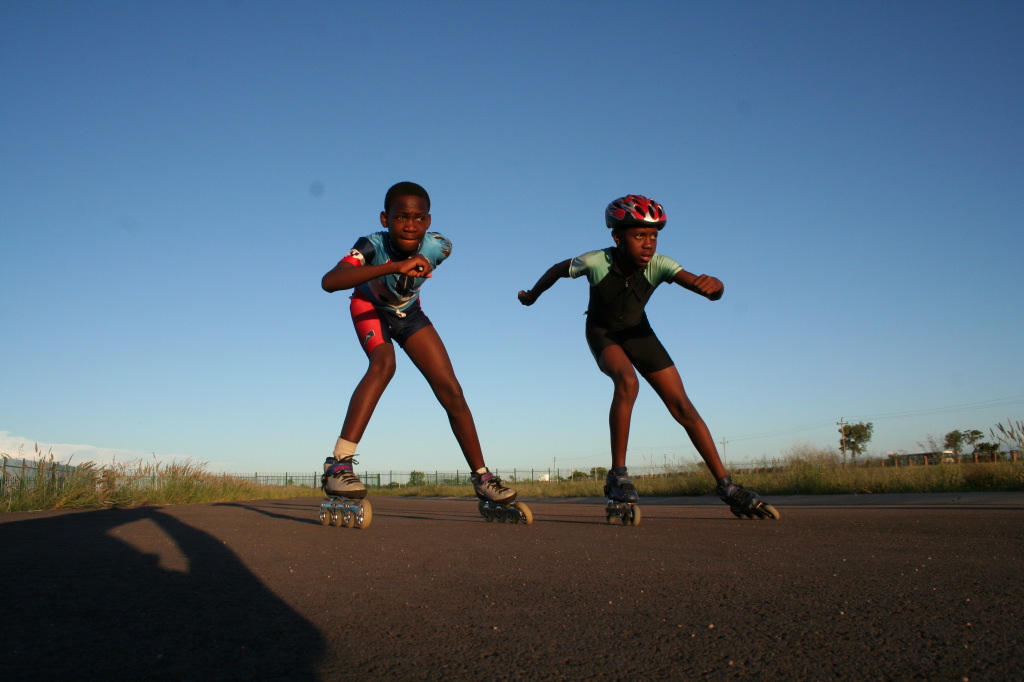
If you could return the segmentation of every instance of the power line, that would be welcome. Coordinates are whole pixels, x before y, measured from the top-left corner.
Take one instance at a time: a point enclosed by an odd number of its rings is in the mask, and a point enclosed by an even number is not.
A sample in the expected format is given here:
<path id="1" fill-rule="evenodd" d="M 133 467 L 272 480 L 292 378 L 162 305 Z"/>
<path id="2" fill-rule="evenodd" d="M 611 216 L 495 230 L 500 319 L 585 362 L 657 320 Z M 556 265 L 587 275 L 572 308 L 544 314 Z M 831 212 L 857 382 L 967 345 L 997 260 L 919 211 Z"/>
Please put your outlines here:
<path id="1" fill-rule="evenodd" d="M 883 413 L 868 415 L 853 416 L 848 419 L 852 421 L 875 421 L 939 415 L 982 410 L 1024 404 L 1024 395 L 1017 395 L 1008 397 L 958 405 L 901 412 Z M 791 434 L 820 428 L 832 424 L 832 420 L 823 420 L 811 424 L 729 438 L 729 442 L 750 440 Z"/>
<path id="2" fill-rule="evenodd" d="M 764 432 L 729 438 L 729 442 L 740 441 L 762 438 L 780 435 L 786 435 L 799 432 L 817 429 L 832 423 L 830 419 L 817 422 L 801 426 L 772 431 Z"/>
<path id="3" fill-rule="evenodd" d="M 1024 404 L 1024 396 L 1012 396 L 1010 397 L 955 406 L 942 407 L 923 410 L 872 415 L 857 416 L 852 418 L 860 420 L 878 420 L 937 415 L 980 410 Z"/>

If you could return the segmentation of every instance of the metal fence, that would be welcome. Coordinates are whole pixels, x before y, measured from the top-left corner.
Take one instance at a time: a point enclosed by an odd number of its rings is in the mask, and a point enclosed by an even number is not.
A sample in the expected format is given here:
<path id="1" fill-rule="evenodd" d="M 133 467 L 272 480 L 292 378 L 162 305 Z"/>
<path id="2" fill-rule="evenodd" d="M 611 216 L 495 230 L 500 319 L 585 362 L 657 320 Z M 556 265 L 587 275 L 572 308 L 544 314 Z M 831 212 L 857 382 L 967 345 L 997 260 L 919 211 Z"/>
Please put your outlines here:
<path id="1" fill-rule="evenodd" d="M 436 471 L 396 471 L 367 472 L 357 471 L 357 475 L 368 488 L 398 488 L 406 486 L 445 485 L 461 486 L 469 485 L 470 471 Z M 571 468 L 524 468 L 496 469 L 491 471 L 507 483 L 530 481 L 536 483 L 591 480 L 603 480 L 608 468 L 592 466 L 585 471 Z M 320 488 L 321 471 L 307 472 L 255 473 L 224 472 L 228 475 L 266 485 L 291 485 Z M 855 468 L 933 465 L 944 463 L 944 458 L 933 456 L 940 453 L 896 454 L 887 458 L 864 458 L 841 463 L 843 467 Z M 629 466 L 629 473 L 633 480 L 708 471 L 702 462 L 678 464 Z M 757 463 L 748 463 L 730 467 L 732 474 L 763 473 L 788 469 L 788 462 L 767 460 Z M 1018 461 L 1018 451 L 1009 451 L 988 459 L 982 459 L 975 455 L 964 455 L 961 462 L 1000 461 Z M 953 461 L 946 457 L 945 463 Z"/>
<path id="2" fill-rule="evenodd" d="M 74 466 L 53 461 L 3 458 L 0 462 L 0 477 L 6 479 L 33 480 L 40 476 L 61 477 L 76 470 Z"/>
<path id="3" fill-rule="evenodd" d="M 458 486 L 470 485 L 470 471 L 389 471 L 372 472 L 356 471 L 360 479 L 368 488 L 398 488 L 406 486 L 445 485 Z M 2 481 L 5 487 L 15 484 L 27 485 L 42 477 L 59 482 L 77 469 L 73 466 L 52 461 L 6 458 L 2 461 Z M 593 467 L 585 469 L 550 468 L 524 468 L 496 469 L 492 472 L 507 483 L 524 482 L 547 482 L 603 480 L 607 472 L 605 467 Z M 319 488 L 322 470 L 292 472 L 220 472 L 225 475 L 270 486 L 294 486 Z M 852 461 L 841 466 L 859 467 L 933 465 L 952 461 L 938 453 L 894 454 L 886 459 L 874 458 Z M 630 478 L 637 479 L 659 477 L 707 471 L 702 462 L 678 464 L 630 466 Z M 766 460 L 758 464 L 749 464 L 730 468 L 733 474 L 785 470 L 787 463 Z M 158 471 L 134 480 L 135 485 L 159 485 L 161 476 Z M 1018 461 L 1018 451 L 997 454 L 994 459 Z M 963 455 L 962 462 L 981 461 L 975 455 Z M 102 478 L 102 467 L 97 470 Z"/>
<path id="4" fill-rule="evenodd" d="M 443 471 L 401 471 L 366 472 L 356 471 L 357 475 L 368 488 L 397 488 L 407 486 L 442 485 L 462 486 L 470 484 L 470 471 Z M 607 468 L 595 467 L 584 471 L 567 468 L 526 469 L 516 468 L 491 470 L 506 483 L 528 481 L 541 483 L 550 482 L 586 480 L 603 480 L 607 472 Z M 265 485 L 292 485 L 319 488 L 322 471 L 310 472 L 298 472 L 271 473 L 265 472 L 223 472 L 227 475 Z M 630 467 L 630 475 L 633 479 L 682 473 L 689 469 L 684 466 Z"/>

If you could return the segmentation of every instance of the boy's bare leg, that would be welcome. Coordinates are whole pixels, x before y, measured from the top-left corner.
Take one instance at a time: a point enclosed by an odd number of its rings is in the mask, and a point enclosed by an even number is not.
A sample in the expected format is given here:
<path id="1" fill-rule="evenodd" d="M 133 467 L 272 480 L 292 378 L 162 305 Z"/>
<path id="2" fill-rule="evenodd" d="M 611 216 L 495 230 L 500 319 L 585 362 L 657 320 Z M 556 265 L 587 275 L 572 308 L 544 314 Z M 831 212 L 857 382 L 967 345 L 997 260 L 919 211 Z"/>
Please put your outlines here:
<path id="1" fill-rule="evenodd" d="M 357 443 L 361 440 L 372 415 L 380 399 L 395 373 L 396 363 L 394 346 L 390 343 L 384 343 L 373 349 L 369 355 L 369 367 L 352 394 L 340 436 L 345 440 Z"/>
<path id="2" fill-rule="evenodd" d="M 447 413 L 452 430 L 468 464 L 472 470 L 476 471 L 485 467 L 484 458 L 472 414 L 456 376 L 449 356 L 443 342 L 432 324 L 415 332 L 406 342 L 404 349 L 416 367 L 421 371 L 441 405 Z"/>
<path id="3" fill-rule="evenodd" d="M 677 369 L 674 365 L 662 370 L 646 375 L 645 378 L 663 401 L 672 416 L 686 431 L 691 441 L 717 481 L 727 474 L 719 456 L 712 437 L 708 428 L 687 395 Z"/>
<path id="4" fill-rule="evenodd" d="M 601 371 L 613 380 L 613 397 L 609 413 L 610 442 L 613 468 L 625 466 L 632 412 L 639 390 L 639 384 L 634 367 L 620 346 L 609 346 L 602 351 L 598 364 Z"/>

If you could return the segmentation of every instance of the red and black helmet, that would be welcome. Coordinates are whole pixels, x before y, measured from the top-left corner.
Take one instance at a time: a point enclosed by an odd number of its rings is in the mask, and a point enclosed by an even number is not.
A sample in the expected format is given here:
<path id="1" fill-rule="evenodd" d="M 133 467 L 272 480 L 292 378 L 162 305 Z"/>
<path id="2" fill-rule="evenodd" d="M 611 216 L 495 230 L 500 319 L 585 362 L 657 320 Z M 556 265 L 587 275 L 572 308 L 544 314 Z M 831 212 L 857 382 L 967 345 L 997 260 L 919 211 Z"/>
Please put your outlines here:
<path id="1" fill-rule="evenodd" d="M 608 206 L 605 213 L 606 225 L 610 229 L 634 227 L 654 227 L 660 230 L 664 227 L 667 221 L 667 216 L 662 206 L 655 201 L 641 195 L 632 194 L 614 200 Z"/>

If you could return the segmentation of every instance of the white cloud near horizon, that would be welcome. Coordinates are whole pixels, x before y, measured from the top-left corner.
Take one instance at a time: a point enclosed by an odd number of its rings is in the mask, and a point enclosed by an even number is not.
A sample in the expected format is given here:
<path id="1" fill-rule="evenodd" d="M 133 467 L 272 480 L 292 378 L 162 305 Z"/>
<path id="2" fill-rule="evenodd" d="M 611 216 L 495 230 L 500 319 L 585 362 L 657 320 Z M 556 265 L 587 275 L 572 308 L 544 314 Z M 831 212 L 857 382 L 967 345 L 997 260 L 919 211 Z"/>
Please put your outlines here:
<path id="1" fill-rule="evenodd" d="M 134 451 L 81 444 L 70 444 L 48 443 L 25 437 L 17 436 L 8 431 L 0 430 L 0 452 L 12 458 L 32 460 L 47 458 L 52 454 L 54 460 L 66 464 L 81 464 L 89 461 L 98 464 L 109 464 L 115 462 L 129 462 L 141 459 L 155 459 L 160 462 L 189 459 L 189 456 L 179 455 L 172 456 L 164 455 L 156 455 L 151 452 Z"/>

